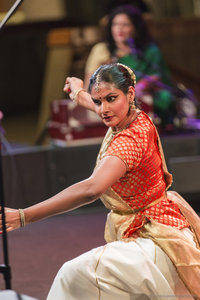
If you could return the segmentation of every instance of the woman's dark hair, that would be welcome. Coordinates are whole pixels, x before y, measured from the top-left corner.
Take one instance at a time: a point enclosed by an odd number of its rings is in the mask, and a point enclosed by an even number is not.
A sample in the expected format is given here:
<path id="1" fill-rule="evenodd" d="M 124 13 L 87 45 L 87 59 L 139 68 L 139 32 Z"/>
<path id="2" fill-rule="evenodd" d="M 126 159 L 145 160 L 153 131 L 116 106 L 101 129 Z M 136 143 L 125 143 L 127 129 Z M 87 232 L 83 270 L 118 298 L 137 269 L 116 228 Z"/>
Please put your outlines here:
<path id="1" fill-rule="evenodd" d="M 113 20 L 117 14 L 125 14 L 128 16 L 135 28 L 134 40 L 134 44 L 137 50 L 143 51 L 147 45 L 153 41 L 153 39 L 150 34 L 148 30 L 146 22 L 143 19 L 141 12 L 138 8 L 131 5 L 122 5 L 113 10 L 113 11 L 109 16 L 107 25 L 105 29 L 105 40 L 107 44 L 108 48 L 112 55 L 116 54 L 115 53 L 116 47 L 115 42 L 112 35 L 112 29 L 111 31 Z"/>
<path id="2" fill-rule="evenodd" d="M 130 86 L 135 86 L 135 76 L 133 71 L 129 68 L 128 67 L 121 64 L 116 63 L 114 64 L 106 64 L 99 67 L 94 73 L 91 77 L 89 83 L 88 92 L 91 93 L 92 87 L 96 84 L 103 81 L 109 83 L 114 84 L 116 88 L 121 90 L 126 95 Z"/>

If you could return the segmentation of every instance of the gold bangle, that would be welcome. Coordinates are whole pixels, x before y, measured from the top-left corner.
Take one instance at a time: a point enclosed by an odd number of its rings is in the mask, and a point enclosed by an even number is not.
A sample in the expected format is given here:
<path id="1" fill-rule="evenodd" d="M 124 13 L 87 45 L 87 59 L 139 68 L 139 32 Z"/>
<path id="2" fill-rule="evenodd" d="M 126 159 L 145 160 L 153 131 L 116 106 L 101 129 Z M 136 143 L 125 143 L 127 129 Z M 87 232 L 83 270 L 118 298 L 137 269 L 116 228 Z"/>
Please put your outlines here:
<path id="1" fill-rule="evenodd" d="M 83 88 L 79 88 L 79 90 L 78 88 L 74 94 L 73 101 L 73 102 L 77 103 L 77 98 L 79 93 L 83 90 L 85 90 Z"/>
<path id="2" fill-rule="evenodd" d="M 25 225 L 25 217 L 23 209 L 18 209 L 20 217 L 20 221 L 21 227 L 25 227 L 26 223 Z"/>

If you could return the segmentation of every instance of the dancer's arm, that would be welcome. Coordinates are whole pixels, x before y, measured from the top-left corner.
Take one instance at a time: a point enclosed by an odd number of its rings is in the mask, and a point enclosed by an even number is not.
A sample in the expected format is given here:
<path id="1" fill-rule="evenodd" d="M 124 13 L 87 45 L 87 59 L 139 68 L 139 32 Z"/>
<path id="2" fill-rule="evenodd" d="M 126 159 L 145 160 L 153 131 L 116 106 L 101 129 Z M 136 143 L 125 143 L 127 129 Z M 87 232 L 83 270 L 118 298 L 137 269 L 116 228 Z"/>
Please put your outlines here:
<path id="1" fill-rule="evenodd" d="M 44 201 L 37 204 L 24 209 L 25 223 L 28 224 L 58 214 L 72 210 L 92 202 L 96 200 L 113 184 L 121 177 L 123 176 L 126 171 L 126 166 L 124 162 L 119 158 L 114 156 L 109 156 L 104 158 L 89 178 L 73 185 L 65 189 L 59 193 L 52 197 Z M 16 209 L 5 208 L 6 218 L 6 223 L 7 231 L 10 231 L 20 227 L 20 218 L 19 211 Z M 2 229 L 2 222 L 0 218 L 0 229 Z"/>

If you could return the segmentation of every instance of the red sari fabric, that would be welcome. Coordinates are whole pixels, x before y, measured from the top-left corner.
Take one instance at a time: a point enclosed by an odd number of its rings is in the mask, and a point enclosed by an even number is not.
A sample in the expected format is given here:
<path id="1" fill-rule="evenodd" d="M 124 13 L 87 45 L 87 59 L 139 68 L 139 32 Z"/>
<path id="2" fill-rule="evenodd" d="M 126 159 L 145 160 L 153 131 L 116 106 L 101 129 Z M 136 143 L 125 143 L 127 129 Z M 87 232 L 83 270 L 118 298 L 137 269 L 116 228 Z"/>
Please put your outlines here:
<path id="1" fill-rule="evenodd" d="M 153 124 L 147 115 L 142 111 L 137 118 L 125 129 L 115 135 L 103 157 L 112 155 L 118 157 L 127 165 L 127 173 L 115 183 L 112 188 L 133 210 L 139 210 L 136 215 L 134 222 L 130 225 L 125 234 L 125 237 L 129 237 L 138 229 L 142 227 L 147 219 L 151 220 L 180 229 L 185 227 L 189 227 L 189 224 L 181 213 L 177 205 L 172 201 L 167 199 L 165 195 L 166 185 L 162 168 L 162 161 L 158 147 L 156 130 Z M 161 201 L 151 206 L 151 204 L 161 197 Z"/>

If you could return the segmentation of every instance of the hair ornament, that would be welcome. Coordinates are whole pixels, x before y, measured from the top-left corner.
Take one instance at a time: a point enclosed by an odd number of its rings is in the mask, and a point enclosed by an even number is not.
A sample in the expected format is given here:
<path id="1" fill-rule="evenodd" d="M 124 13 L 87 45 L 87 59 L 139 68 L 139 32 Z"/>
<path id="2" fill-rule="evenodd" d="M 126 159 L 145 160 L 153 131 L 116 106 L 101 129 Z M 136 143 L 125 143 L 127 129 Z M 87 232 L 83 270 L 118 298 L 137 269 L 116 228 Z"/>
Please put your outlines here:
<path id="1" fill-rule="evenodd" d="M 99 89 L 100 79 L 100 74 L 98 73 L 96 77 L 95 84 L 95 88 L 96 92 L 99 92 L 100 88 Z"/>
<path id="2" fill-rule="evenodd" d="M 116 64 L 119 65 L 123 67 L 127 70 L 130 75 L 132 80 L 133 80 L 134 86 L 136 85 L 136 76 L 132 69 L 129 67 L 123 64 L 119 63 Z"/>

